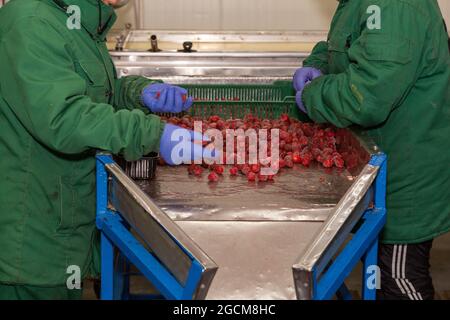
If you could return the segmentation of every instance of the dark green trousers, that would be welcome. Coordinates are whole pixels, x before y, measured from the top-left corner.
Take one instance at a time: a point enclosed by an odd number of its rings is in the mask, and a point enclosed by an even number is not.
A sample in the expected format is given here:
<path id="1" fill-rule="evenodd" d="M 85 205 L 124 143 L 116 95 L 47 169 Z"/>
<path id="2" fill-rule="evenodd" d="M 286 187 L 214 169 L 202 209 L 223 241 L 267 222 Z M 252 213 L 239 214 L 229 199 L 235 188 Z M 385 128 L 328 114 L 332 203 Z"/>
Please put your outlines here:
<path id="1" fill-rule="evenodd" d="M 0 284 L 0 300 L 78 300 L 82 298 L 83 290 L 69 290 L 66 286 L 52 287 L 41 287 L 22 285 L 4 285 Z"/>

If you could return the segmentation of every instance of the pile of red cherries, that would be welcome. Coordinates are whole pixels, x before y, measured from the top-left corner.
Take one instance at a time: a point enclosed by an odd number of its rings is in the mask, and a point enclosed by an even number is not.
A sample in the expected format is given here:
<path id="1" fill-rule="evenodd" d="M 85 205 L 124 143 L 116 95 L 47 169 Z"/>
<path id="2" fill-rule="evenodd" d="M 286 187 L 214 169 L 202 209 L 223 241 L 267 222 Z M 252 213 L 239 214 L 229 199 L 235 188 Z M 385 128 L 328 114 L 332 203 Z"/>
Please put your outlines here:
<path id="1" fill-rule="evenodd" d="M 194 130 L 194 121 L 202 121 L 202 129 L 204 133 L 211 128 L 221 131 L 225 142 L 228 129 L 255 130 L 258 134 L 263 128 L 269 132 L 273 129 L 278 129 L 279 137 L 278 159 L 275 164 L 271 157 L 271 133 L 267 134 L 266 141 L 267 147 L 267 158 L 259 159 L 257 163 L 249 163 L 250 153 L 255 149 L 250 148 L 249 139 L 245 140 L 245 145 L 240 146 L 245 148 L 245 163 L 238 161 L 236 153 L 232 155 L 227 155 L 226 146 L 224 142 L 222 156 L 226 165 L 215 163 L 192 164 L 187 166 L 188 174 L 201 177 L 206 172 L 210 182 L 218 182 L 221 176 L 227 174 L 231 176 L 245 176 L 248 181 L 267 182 L 272 182 L 280 172 L 299 166 L 308 167 L 315 163 L 325 168 L 333 168 L 344 169 L 346 165 L 343 155 L 339 153 L 338 129 L 330 125 L 326 125 L 302 122 L 285 114 L 281 115 L 277 120 L 261 119 L 250 114 L 242 119 L 231 119 L 225 120 L 215 114 L 206 119 L 202 119 L 190 116 L 164 118 L 165 121 L 184 128 Z M 262 174 L 262 168 L 269 167 L 277 169 L 275 174 Z M 235 139 L 235 151 L 239 145 Z"/>

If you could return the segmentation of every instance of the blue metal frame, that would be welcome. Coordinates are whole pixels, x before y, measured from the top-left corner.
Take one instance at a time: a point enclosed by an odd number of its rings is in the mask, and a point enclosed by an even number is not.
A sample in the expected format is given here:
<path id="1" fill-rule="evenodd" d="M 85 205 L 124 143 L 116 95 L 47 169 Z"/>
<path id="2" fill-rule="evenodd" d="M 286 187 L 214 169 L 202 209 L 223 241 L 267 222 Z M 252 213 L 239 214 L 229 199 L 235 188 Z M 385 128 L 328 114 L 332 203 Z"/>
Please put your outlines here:
<path id="1" fill-rule="evenodd" d="M 154 298 L 177 299 L 192 299 L 193 295 L 202 275 L 202 266 L 191 255 L 192 265 L 186 283 L 183 287 L 159 260 L 143 247 L 129 231 L 126 224 L 119 215 L 108 210 L 108 175 L 104 165 L 113 163 L 111 156 L 99 155 L 97 159 L 97 226 L 101 232 L 101 298 L 106 300 L 127 299 L 150 299 Z M 347 300 L 353 298 L 343 283 L 360 260 L 363 262 L 363 278 L 362 299 L 367 300 L 374 300 L 376 296 L 376 289 L 367 285 L 373 274 L 369 272 L 369 266 L 377 266 L 378 237 L 386 221 L 386 182 L 387 160 L 386 155 L 382 154 L 373 155 L 370 164 L 379 167 L 378 175 L 370 191 L 374 192 L 374 207 L 366 210 L 361 220 L 361 224 L 352 238 L 335 259 L 318 278 L 316 269 L 313 273 L 313 300 L 322 300 L 331 299 L 336 293 L 339 298 Z M 143 296 L 130 295 L 129 288 L 128 270 L 121 270 L 114 267 L 115 255 L 115 248 L 117 248 L 121 255 L 119 264 L 127 266 L 130 261 L 156 288 L 162 296 L 151 295 Z"/>
<path id="2" fill-rule="evenodd" d="M 128 262 L 133 264 L 157 289 L 161 296 L 144 296 L 148 298 L 158 298 L 187 300 L 192 298 L 199 283 L 203 272 L 203 267 L 192 255 L 188 254 L 192 262 L 186 282 L 183 286 L 158 259 L 151 253 L 131 234 L 125 221 L 116 213 L 108 210 L 108 174 L 104 165 L 113 163 L 112 157 L 100 154 L 97 158 L 97 216 L 96 221 L 97 227 L 101 232 L 101 299 L 106 300 L 133 299 L 140 299 L 144 297 L 129 294 Z M 117 257 L 119 264 L 122 268 L 115 268 L 116 249 L 120 253 Z"/>
<path id="3" fill-rule="evenodd" d="M 378 277 L 370 272 L 372 266 L 377 266 L 378 237 L 386 222 L 386 189 L 387 157 L 383 154 L 377 154 L 372 157 L 370 164 L 379 167 L 379 172 L 372 188 L 374 193 L 374 203 L 373 207 L 366 210 L 362 218 L 361 224 L 351 239 L 318 280 L 317 271 L 313 271 L 313 300 L 329 300 L 336 294 L 340 299 L 349 300 L 353 298 L 345 286 L 344 282 L 360 260 L 363 262 L 363 277 L 362 298 L 365 300 L 376 300 L 376 286 L 369 286 L 368 284 L 372 277 Z"/>

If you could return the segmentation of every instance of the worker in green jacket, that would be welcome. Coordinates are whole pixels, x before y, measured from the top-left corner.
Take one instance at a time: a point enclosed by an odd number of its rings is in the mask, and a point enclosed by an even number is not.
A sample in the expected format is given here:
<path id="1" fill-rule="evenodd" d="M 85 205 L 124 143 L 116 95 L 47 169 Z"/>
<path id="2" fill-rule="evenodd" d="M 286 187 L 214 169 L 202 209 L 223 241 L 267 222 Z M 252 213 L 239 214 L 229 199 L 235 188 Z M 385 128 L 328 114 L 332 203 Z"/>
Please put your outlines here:
<path id="1" fill-rule="evenodd" d="M 378 293 L 379 299 L 432 299 L 434 294 L 433 286 L 429 271 L 429 258 L 432 240 L 450 230 L 450 58 L 443 18 L 436 0 L 341 0 L 332 22 L 327 42 L 319 42 L 294 77 L 294 86 L 297 91 L 297 104 L 314 122 L 334 124 L 338 127 L 356 126 L 366 131 L 388 156 L 387 215 L 387 223 L 382 234 L 379 252 L 379 266 L 381 270 L 381 288 Z"/>
<path id="2" fill-rule="evenodd" d="M 0 9 L 0 266 L 0 299 L 68 299 L 81 297 L 81 290 L 66 286 L 68 278 L 79 270 L 81 279 L 98 274 L 98 240 L 95 225 L 95 155 L 98 150 L 121 154 L 128 160 L 135 160 L 151 152 L 158 152 L 168 164 L 177 164 L 179 159 L 173 159 L 171 154 L 177 141 L 172 141 L 172 134 L 180 135 L 179 128 L 163 122 L 150 112 L 180 112 L 192 106 L 192 98 L 187 97 L 185 89 L 134 76 L 118 79 L 106 45 L 106 35 L 116 18 L 112 4 L 123 3 L 118 0 L 12 0 Z M 190 157 L 195 159 L 202 155 L 202 147 L 194 147 Z M 190 148 L 194 145 L 191 140 L 183 141 L 183 147 Z"/>

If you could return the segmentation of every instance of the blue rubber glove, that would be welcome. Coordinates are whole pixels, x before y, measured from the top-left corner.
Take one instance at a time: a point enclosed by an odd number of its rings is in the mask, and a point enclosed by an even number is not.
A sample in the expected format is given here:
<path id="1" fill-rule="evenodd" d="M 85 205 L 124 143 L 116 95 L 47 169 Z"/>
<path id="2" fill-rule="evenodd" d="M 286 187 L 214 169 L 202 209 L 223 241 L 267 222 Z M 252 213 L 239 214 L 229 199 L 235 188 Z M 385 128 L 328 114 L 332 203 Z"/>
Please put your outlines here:
<path id="1" fill-rule="evenodd" d="M 303 103 L 302 98 L 303 91 L 306 86 L 313 80 L 323 75 L 321 71 L 318 69 L 310 67 L 304 67 L 297 70 L 294 75 L 293 81 L 293 85 L 296 91 L 297 91 L 296 96 L 296 102 L 298 106 L 301 111 L 307 114 L 307 110 Z"/>
<path id="2" fill-rule="evenodd" d="M 145 106 L 155 113 L 179 113 L 183 111 L 187 111 L 191 107 L 193 103 L 193 98 L 187 96 L 188 93 L 186 89 L 168 84 L 162 83 L 157 83 L 146 86 L 142 93 L 142 101 Z"/>
<path id="3" fill-rule="evenodd" d="M 304 88 L 301 89 L 301 90 L 296 93 L 296 101 L 297 105 L 301 111 L 307 114 L 307 110 L 303 102 L 302 97 L 303 92 Z M 308 85 L 309 83 L 305 84 Z"/>
<path id="4" fill-rule="evenodd" d="M 293 85 L 296 91 L 302 91 L 306 84 L 319 77 L 323 75 L 321 71 L 318 69 L 310 67 L 305 67 L 298 69 L 295 73 L 293 79 Z"/>
<path id="5" fill-rule="evenodd" d="M 202 145 L 202 141 L 210 141 L 210 139 L 198 132 L 193 131 L 177 126 L 170 124 L 166 124 L 160 141 L 160 155 L 166 163 L 170 165 L 191 164 L 196 160 L 207 158 L 211 159 L 216 157 L 216 153 L 214 149 L 209 147 L 204 148 Z"/>

